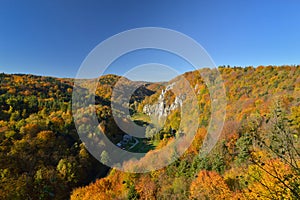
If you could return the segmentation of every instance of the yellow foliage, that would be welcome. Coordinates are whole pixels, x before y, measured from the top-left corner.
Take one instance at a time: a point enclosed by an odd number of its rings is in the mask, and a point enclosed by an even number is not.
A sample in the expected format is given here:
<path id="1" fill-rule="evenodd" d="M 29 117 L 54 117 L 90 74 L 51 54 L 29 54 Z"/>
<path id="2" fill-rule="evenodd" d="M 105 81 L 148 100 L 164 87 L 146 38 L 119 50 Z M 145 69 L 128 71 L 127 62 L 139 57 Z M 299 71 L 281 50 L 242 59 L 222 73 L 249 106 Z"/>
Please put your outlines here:
<path id="1" fill-rule="evenodd" d="M 291 190 L 287 187 L 296 176 L 289 167 L 282 162 L 278 159 L 273 160 L 269 160 L 260 165 L 253 165 L 249 166 L 248 170 L 247 175 L 249 179 L 249 187 L 245 190 L 245 194 L 248 198 L 253 199 L 262 199 L 260 200 L 267 199 L 292 199 L 292 194 Z M 288 176 L 295 177 L 290 179 L 287 179 Z"/>

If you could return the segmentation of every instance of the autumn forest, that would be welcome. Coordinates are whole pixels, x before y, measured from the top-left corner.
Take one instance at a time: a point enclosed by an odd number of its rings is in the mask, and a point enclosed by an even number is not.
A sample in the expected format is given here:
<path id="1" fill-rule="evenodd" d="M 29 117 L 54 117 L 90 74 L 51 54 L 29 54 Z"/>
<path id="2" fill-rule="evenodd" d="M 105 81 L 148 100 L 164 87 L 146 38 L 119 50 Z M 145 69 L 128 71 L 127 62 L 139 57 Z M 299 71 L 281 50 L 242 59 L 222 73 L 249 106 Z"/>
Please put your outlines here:
<path id="1" fill-rule="evenodd" d="M 69 199 L 74 200 L 149 199 L 234 199 L 238 200 L 271 199 L 300 199 L 300 65 L 295 66 L 272 66 L 242 67 L 220 66 L 218 69 L 225 85 L 226 99 L 226 116 L 223 128 L 217 143 L 207 156 L 199 155 L 210 121 L 212 104 L 209 91 L 198 70 L 180 74 L 188 81 L 197 97 L 197 105 L 200 111 L 198 117 L 197 132 L 191 145 L 180 157 L 166 167 L 146 173 L 126 173 L 106 165 L 111 159 L 109 152 L 102 152 L 95 158 L 89 151 L 78 135 L 77 130 L 89 125 L 88 110 L 76 110 L 81 118 L 73 119 L 72 100 L 74 80 L 69 78 L 60 78 L 22 74 L 0 74 L 0 199 Z M 169 109 L 158 114 L 166 116 L 163 128 L 158 130 L 154 127 L 145 129 L 147 138 L 125 137 L 126 133 L 118 127 L 114 119 L 111 103 L 113 87 L 122 77 L 110 74 L 99 77 L 95 98 L 95 110 L 101 131 L 113 143 L 124 151 L 141 152 L 145 153 L 144 159 L 148 159 L 158 150 L 171 144 L 178 137 L 182 137 L 191 126 L 179 127 L 180 121 L 193 119 L 182 119 L 180 106 L 183 99 L 166 89 L 167 84 L 145 82 L 134 92 L 127 106 L 130 112 L 128 118 L 140 126 L 152 124 L 149 114 L 160 99 Z M 89 83 L 87 79 L 80 89 L 89 90 Z M 136 84 L 132 80 L 126 79 L 125 84 Z M 75 122 L 81 123 L 83 127 L 76 127 Z M 133 161 L 128 161 L 128 165 L 135 165 Z M 201 72 L 210 69 L 200 69 Z M 119 117 L 124 114 L 119 112 Z M 173 82 L 180 78 L 176 77 Z"/>

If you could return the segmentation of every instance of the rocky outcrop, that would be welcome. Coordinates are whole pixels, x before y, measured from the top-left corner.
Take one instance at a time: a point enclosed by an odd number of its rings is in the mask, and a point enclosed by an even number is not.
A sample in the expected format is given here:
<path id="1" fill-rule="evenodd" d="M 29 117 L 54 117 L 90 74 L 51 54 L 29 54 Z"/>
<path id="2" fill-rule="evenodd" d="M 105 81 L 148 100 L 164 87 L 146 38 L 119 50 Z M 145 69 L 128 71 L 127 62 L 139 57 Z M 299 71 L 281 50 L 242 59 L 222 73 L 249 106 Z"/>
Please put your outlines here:
<path id="1" fill-rule="evenodd" d="M 165 96 L 166 92 L 173 89 L 175 82 L 167 86 L 165 90 L 162 90 L 162 91 L 158 99 L 157 103 L 153 105 L 147 104 L 143 107 L 143 112 L 148 115 L 156 116 L 156 117 L 160 118 L 163 116 L 165 117 L 169 115 L 171 111 L 172 111 L 182 106 L 182 104 L 185 98 L 185 95 L 183 94 L 175 97 L 175 99 L 173 103 L 169 105 L 166 105 Z"/>

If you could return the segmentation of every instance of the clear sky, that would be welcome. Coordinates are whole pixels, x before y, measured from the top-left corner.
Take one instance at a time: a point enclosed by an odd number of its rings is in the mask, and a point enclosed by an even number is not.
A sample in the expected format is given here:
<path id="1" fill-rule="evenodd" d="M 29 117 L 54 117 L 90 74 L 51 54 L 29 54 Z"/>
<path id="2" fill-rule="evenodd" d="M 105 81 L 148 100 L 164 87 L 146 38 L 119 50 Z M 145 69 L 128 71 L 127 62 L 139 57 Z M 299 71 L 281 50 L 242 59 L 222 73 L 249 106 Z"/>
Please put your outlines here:
<path id="1" fill-rule="evenodd" d="M 300 64 L 300 1 L 296 0 L 235 0 L 178 1 L 174 0 L 151 0 L 146 1 L 140 0 L 133 1 L 119 0 L 39 0 L 35 1 L 31 0 L 0 0 L 0 72 L 13 73 L 26 73 L 64 77 L 74 77 L 83 60 L 92 49 L 102 41 L 113 35 L 126 30 L 134 28 L 149 26 L 170 28 L 181 32 L 193 38 L 205 48 L 217 65 L 233 65 L 244 66 L 296 64 Z M 123 63 L 119 61 L 113 67 L 112 73 L 121 74 L 126 71 L 126 67 L 132 63 L 125 59 Z M 144 61 L 152 61 L 146 57 Z M 178 71 L 182 72 L 179 66 Z"/>

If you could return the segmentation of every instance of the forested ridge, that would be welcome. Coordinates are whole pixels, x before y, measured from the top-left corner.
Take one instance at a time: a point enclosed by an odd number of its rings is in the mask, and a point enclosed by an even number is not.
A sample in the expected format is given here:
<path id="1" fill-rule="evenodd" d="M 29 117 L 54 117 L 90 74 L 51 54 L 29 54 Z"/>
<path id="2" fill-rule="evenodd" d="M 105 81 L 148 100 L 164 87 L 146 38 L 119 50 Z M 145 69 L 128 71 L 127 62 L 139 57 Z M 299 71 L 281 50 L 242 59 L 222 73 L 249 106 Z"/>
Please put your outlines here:
<path id="1" fill-rule="evenodd" d="M 199 157 L 199 152 L 209 124 L 211 103 L 208 89 L 197 71 L 182 74 L 189 81 L 197 96 L 200 110 L 198 131 L 191 146 L 177 161 L 162 169 L 144 174 L 131 174 L 112 169 L 106 177 L 95 180 L 100 172 L 109 169 L 90 155 L 78 137 L 72 117 L 71 103 L 74 80 L 68 79 L 18 74 L 0 74 L 0 161 L 0 199 L 174 199 L 300 199 L 300 146 L 299 142 L 300 120 L 300 66 L 282 66 L 238 67 L 220 66 L 219 70 L 225 84 L 227 101 L 226 118 L 222 134 L 212 152 L 207 157 Z M 113 119 L 110 106 L 112 88 L 121 77 L 114 75 L 106 75 L 99 78 L 99 83 L 96 93 L 96 111 L 100 125 L 105 134 L 115 143 L 119 142 L 124 134 L 116 125 Z M 137 123 L 151 123 L 143 110 L 146 105 L 154 104 L 159 96 L 163 87 L 156 83 L 144 83 L 132 97 L 129 105 L 131 116 Z M 140 141 L 135 150 L 147 149 L 149 155 L 155 150 L 169 144 L 182 131 L 177 128 L 180 121 L 180 108 L 171 111 L 167 117 L 165 126 L 159 133 L 145 141 Z M 176 99 L 171 91 L 165 94 L 166 105 L 171 105 Z M 82 110 L 82 123 L 88 120 Z M 146 148 L 141 145 L 152 144 L 151 148 Z M 147 130 L 150 134 L 154 130 Z M 88 81 L 86 87 L 88 91 Z"/>

